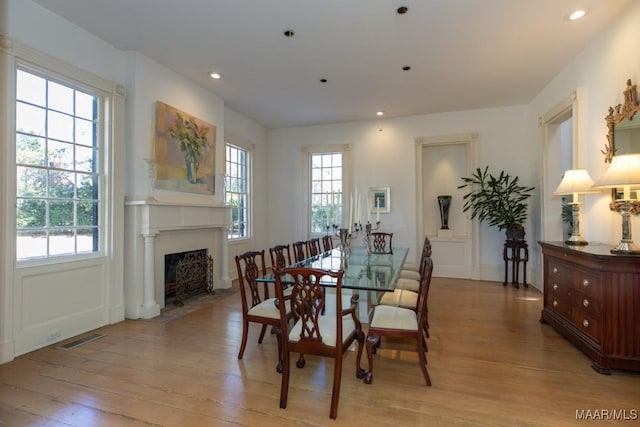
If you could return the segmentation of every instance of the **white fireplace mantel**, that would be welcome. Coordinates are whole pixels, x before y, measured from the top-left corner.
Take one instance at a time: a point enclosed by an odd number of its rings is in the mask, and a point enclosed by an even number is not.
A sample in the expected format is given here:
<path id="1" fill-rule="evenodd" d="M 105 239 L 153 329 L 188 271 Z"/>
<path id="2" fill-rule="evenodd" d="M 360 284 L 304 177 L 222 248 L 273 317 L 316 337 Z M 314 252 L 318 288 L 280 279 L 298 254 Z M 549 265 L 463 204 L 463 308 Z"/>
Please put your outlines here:
<path id="1" fill-rule="evenodd" d="M 139 200 L 132 200 L 125 203 L 126 234 L 125 239 L 125 314 L 127 318 L 151 318 L 157 316 L 164 305 L 164 278 L 160 277 L 164 267 L 164 254 L 198 249 L 204 244 L 213 258 L 214 270 L 214 288 L 229 288 L 231 283 L 228 273 L 228 255 L 227 234 L 230 224 L 230 207 L 210 205 Z"/>

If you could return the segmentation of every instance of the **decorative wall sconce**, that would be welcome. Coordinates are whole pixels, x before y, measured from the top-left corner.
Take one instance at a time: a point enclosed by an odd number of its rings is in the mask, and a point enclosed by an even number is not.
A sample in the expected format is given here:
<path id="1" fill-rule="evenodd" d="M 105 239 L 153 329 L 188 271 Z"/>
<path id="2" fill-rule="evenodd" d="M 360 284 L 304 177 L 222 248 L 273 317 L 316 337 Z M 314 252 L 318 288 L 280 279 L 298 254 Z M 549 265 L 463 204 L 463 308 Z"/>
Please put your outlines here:
<path id="1" fill-rule="evenodd" d="M 631 229 L 630 213 L 640 213 L 640 200 L 636 199 L 631 199 L 631 186 L 640 186 L 640 154 L 626 154 L 613 156 L 609 167 L 603 176 L 595 182 L 594 188 L 615 188 L 622 187 L 624 190 L 622 199 L 617 199 L 611 202 L 612 208 L 622 215 L 622 239 L 615 248 L 611 250 L 612 253 L 621 254 L 640 254 L 640 248 L 633 243 Z"/>
<path id="2" fill-rule="evenodd" d="M 586 169 L 572 169 L 566 171 L 563 175 L 561 182 L 553 194 L 558 195 L 572 195 L 572 200 L 569 204 L 572 209 L 572 230 L 569 239 L 564 242 L 569 245 L 586 245 L 589 243 L 581 237 L 579 227 L 579 207 L 578 194 L 595 193 L 592 189 L 594 183 Z"/>

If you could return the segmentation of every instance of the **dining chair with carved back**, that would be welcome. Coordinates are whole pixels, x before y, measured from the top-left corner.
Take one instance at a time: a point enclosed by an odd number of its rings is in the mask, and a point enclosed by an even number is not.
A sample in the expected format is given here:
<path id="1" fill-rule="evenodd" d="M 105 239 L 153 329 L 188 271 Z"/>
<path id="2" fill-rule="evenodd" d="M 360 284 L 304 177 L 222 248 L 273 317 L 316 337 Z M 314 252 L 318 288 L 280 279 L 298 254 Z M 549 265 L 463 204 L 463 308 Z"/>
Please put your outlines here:
<path id="1" fill-rule="evenodd" d="M 292 244 L 292 247 L 294 255 L 294 262 L 300 262 L 308 258 L 307 253 L 307 242 L 305 241 L 297 241 Z"/>
<path id="2" fill-rule="evenodd" d="M 368 369 L 365 379 L 365 384 L 371 384 L 373 379 L 374 354 L 379 354 L 376 350 L 382 337 L 415 339 L 417 348 L 420 367 L 427 386 L 431 386 L 431 382 L 427 367 L 427 354 L 426 340 L 423 332 L 426 328 L 427 312 L 427 302 L 433 267 L 433 263 L 431 257 L 424 257 L 421 268 L 424 272 L 421 279 L 421 287 L 419 297 L 419 308 L 417 312 L 411 309 L 396 306 L 380 305 L 374 307 L 369 324 L 366 340 L 366 346 L 368 362 Z"/>
<path id="3" fill-rule="evenodd" d="M 280 305 L 280 313 L 282 344 L 282 371 L 280 401 L 280 408 L 287 408 L 290 373 L 290 353 L 300 353 L 295 366 L 302 369 L 305 365 L 305 355 L 316 355 L 334 359 L 334 368 L 332 394 L 330 409 L 330 418 L 335 419 L 337 415 L 341 383 L 343 355 L 356 340 L 358 342 L 355 373 L 357 378 L 364 378 L 365 371 L 359 366 L 364 343 L 364 335 L 357 312 L 358 304 L 357 294 L 352 297 L 349 307 L 343 308 L 342 295 L 343 270 L 334 271 L 304 267 L 290 267 L 275 271 L 277 297 L 283 299 L 282 276 L 293 278 L 291 299 L 294 324 L 290 329 L 284 306 Z M 334 314 L 322 314 L 327 303 L 327 295 L 331 295 L 336 310 Z M 335 293 L 326 293 L 321 282 L 329 280 L 335 283 Z"/>
<path id="4" fill-rule="evenodd" d="M 424 243 L 419 266 L 420 270 L 418 273 L 419 280 L 403 278 L 399 278 L 396 284 L 396 288 L 391 292 L 385 292 L 377 303 L 381 305 L 387 305 L 406 308 L 410 309 L 416 312 L 419 310 L 419 298 L 422 282 L 422 278 L 425 273 L 424 269 L 425 265 L 424 260 L 431 257 L 432 253 L 431 246 L 429 239 L 425 237 Z M 429 325 L 427 316 L 424 332 L 426 337 L 429 338 Z"/>
<path id="5" fill-rule="evenodd" d="M 307 241 L 307 256 L 309 257 L 313 257 L 319 255 L 323 252 L 321 248 L 320 238 L 312 238 Z"/>
<path id="6" fill-rule="evenodd" d="M 272 326 L 272 333 L 276 335 L 278 350 L 278 360 L 277 371 L 281 372 L 282 337 L 279 333 L 280 329 L 280 312 L 275 297 L 269 297 L 268 284 L 264 283 L 262 288 L 256 279 L 261 276 L 266 276 L 266 269 L 264 257 L 264 250 L 259 251 L 248 251 L 236 256 L 235 260 L 238 276 L 238 282 L 240 290 L 242 307 L 242 340 L 237 359 L 242 359 L 246 348 L 249 324 L 256 323 L 261 325 L 261 331 L 259 336 L 258 343 L 262 343 L 267 327 Z M 285 308 L 286 311 L 291 311 Z"/>
<path id="7" fill-rule="evenodd" d="M 431 243 L 427 236 L 423 243 L 421 255 L 416 264 L 405 263 L 402 268 L 400 272 L 400 278 L 405 279 L 412 279 L 418 282 L 420 278 L 419 268 L 424 257 L 431 257 L 432 253 Z M 417 286 L 415 286 L 414 290 L 417 290 Z"/>
<path id="8" fill-rule="evenodd" d="M 272 270 L 274 270 L 277 268 L 283 268 L 292 265 L 292 260 L 291 256 L 290 245 L 279 244 L 269 248 Z"/>
<path id="9" fill-rule="evenodd" d="M 374 231 L 370 233 L 370 238 L 371 252 L 379 254 L 392 254 L 393 252 L 392 246 L 393 234 L 392 232 L 386 232 Z"/>
<path id="10" fill-rule="evenodd" d="M 331 251 L 333 248 L 333 240 L 331 235 L 327 234 L 322 237 L 322 241 L 323 251 L 326 252 Z"/>

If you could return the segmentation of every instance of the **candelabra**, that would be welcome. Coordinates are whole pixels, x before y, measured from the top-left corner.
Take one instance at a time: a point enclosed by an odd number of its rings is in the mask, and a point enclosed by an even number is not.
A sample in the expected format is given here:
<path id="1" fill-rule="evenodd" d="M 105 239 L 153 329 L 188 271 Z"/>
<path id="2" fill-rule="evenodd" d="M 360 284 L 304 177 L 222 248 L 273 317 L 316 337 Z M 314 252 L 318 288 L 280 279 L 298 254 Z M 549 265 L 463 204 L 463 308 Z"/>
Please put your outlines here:
<path id="1" fill-rule="evenodd" d="M 379 229 L 380 227 L 380 221 L 376 221 L 375 228 L 372 228 L 372 224 L 368 221 L 365 225 L 365 234 L 363 238 L 363 242 L 368 254 L 371 252 L 371 232 Z"/>
<path id="2" fill-rule="evenodd" d="M 328 234 L 332 231 L 340 240 L 340 248 L 345 252 L 349 250 L 351 240 L 357 239 L 360 233 L 364 231 L 363 242 L 368 254 L 371 249 L 371 232 L 380 229 L 380 221 L 376 221 L 374 229 L 370 222 L 367 222 L 364 226 L 359 222 L 354 223 L 352 229 L 342 228 L 335 224 L 325 226 L 326 232 Z"/>

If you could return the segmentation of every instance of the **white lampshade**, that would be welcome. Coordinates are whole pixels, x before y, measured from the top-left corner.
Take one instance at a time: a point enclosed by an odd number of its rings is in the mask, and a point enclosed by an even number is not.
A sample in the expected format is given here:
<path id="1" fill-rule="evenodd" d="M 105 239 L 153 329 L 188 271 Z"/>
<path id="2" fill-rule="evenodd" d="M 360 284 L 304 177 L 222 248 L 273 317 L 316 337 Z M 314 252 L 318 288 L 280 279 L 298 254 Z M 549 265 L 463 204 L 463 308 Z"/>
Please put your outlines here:
<path id="1" fill-rule="evenodd" d="M 631 235 L 631 223 L 630 216 L 631 206 L 634 201 L 630 197 L 630 187 L 640 185 L 640 154 L 628 154 L 626 155 L 617 155 L 613 156 L 610 166 L 602 177 L 596 181 L 595 188 L 615 188 L 622 187 L 624 191 L 624 196 L 617 204 L 616 209 L 622 216 L 622 239 L 618 244 L 611 252 L 617 254 L 640 254 L 640 250 L 633 241 Z"/>
<path id="2" fill-rule="evenodd" d="M 589 193 L 593 192 L 593 188 L 594 182 L 588 173 L 586 169 L 572 169 L 566 171 L 563 175 L 561 182 L 553 194 L 557 195 L 561 195 L 583 193 Z"/>
<path id="3" fill-rule="evenodd" d="M 595 182 L 594 188 L 611 188 L 629 186 L 636 186 L 640 185 L 640 154 L 627 154 L 623 155 L 617 155 L 613 156 L 610 166 L 602 177 Z"/>

